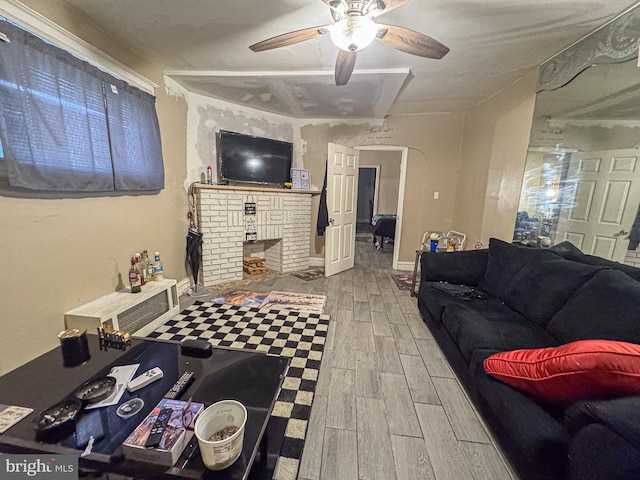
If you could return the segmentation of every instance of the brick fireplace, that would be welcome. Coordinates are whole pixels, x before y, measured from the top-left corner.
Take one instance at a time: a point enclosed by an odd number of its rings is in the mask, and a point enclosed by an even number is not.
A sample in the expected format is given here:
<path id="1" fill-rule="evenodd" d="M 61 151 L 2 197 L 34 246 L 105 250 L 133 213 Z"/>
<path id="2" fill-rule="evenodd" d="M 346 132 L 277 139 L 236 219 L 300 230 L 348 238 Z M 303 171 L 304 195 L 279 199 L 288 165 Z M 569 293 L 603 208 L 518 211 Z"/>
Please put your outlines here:
<path id="1" fill-rule="evenodd" d="M 238 187 L 197 184 L 195 188 L 197 199 L 199 225 L 203 235 L 203 253 L 200 277 L 203 285 L 208 286 L 243 279 L 243 258 L 245 249 L 266 259 L 267 268 L 280 272 L 292 272 L 308 269 L 311 231 L 311 196 L 320 192 L 250 187 Z M 246 243 L 246 231 L 256 231 L 257 241 L 253 243 Z M 245 214 L 245 204 L 255 203 L 255 215 Z"/>

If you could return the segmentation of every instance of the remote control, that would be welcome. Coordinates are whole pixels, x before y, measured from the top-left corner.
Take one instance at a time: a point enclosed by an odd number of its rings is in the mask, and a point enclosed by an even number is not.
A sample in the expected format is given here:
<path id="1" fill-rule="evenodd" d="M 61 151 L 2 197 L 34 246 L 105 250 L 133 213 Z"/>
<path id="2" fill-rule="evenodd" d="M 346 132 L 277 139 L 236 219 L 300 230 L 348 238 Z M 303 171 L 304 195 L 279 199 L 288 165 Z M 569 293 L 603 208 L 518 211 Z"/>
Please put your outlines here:
<path id="1" fill-rule="evenodd" d="M 158 416 L 151 429 L 148 437 L 145 443 L 145 447 L 149 448 L 158 446 L 160 442 L 165 429 L 174 410 L 170 408 L 162 408 L 159 413 Z"/>
<path id="2" fill-rule="evenodd" d="M 162 378 L 163 376 L 163 371 L 158 367 L 154 367 L 156 368 L 151 369 L 130 381 L 127 386 L 127 390 L 130 392 L 136 391 Z"/>
<path id="3" fill-rule="evenodd" d="M 193 371 L 187 371 L 181 376 L 168 392 L 164 396 L 164 398 L 171 399 L 179 399 L 181 395 L 190 385 L 195 379 Z"/>

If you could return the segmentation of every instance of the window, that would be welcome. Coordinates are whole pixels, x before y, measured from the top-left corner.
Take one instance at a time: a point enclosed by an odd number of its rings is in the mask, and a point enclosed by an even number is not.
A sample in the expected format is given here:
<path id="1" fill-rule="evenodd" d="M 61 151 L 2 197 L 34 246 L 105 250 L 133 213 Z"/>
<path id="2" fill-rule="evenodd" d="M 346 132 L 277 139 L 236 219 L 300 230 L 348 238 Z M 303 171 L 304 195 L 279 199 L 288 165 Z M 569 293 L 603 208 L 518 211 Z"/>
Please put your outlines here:
<path id="1" fill-rule="evenodd" d="M 113 191 L 141 191 L 158 190 L 164 188 L 164 172 L 159 129 L 154 97 L 48 43 L 7 21 L 0 19 L 0 31 L 8 36 L 11 42 L 0 42 L 0 141 L 9 182 L 12 186 L 36 190 L 90 192 Z"/>

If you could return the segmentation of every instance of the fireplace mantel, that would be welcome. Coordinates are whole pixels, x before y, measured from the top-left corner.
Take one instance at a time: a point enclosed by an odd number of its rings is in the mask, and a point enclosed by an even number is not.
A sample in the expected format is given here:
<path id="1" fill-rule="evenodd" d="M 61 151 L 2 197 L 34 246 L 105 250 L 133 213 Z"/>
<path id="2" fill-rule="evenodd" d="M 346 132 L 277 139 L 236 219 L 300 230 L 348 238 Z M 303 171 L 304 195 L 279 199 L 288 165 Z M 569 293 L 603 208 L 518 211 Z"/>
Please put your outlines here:
<path id="1" fill-rule="evenodd" d="M 227 190 L 250 191 L 272 192 L 285 193 L 308 194 L 315 195 L 319 195 L 321 192 L 317 190 L 283 189 L 283 188 L 251 186 L 216 185 L 210 184 L 204 184 L 196 183 L 193 188 L 206 189 Z"/>

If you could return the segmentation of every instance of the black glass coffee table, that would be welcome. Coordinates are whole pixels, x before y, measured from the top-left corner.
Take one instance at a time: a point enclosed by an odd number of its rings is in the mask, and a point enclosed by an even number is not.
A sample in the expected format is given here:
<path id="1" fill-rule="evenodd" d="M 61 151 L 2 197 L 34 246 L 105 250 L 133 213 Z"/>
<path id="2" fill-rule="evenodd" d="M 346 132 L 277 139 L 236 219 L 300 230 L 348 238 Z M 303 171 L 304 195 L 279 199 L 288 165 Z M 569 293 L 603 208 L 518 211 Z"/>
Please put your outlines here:
<path id="1" fill-rule="evenodd" d="M 79 459 L 80 467 L 140 478 L 232 479 L 247 479 L 256 457 L 260 457 L 260 463 L 266 463 L 266 427 L 289 362 L 289 358 L 270 356 L 258 352 L 214 348 L 209 358 L 198 358 L 181 355 L 180 343 L 154 340 L 133 339 L 131 348 L 124 351 L 116 350 L 100 351 L 97 335 L 88 335 L 91 359 L 83 364 L 72 368 L 63 368 L 60 347 L 56 348 L 19 368 L 0 377 L 0 404 L 33 408 L 34 412 L 0 436 L 0 453 L 28 453 L 81 454 L 85 448 L 87 437 L 93 435 L 96 439 L 90 454 Z M 210 471 L 202 464 L 194 437 L 174 466 L 169 468 L 149 463 L 135 462 L 123 457 L 121 444 L 185 371 L 193 371 L 196 379 L 181 397 L 209 405 L 223 399 L 234 399 L 244 404 L 248 412 L 242 455 L 231 467 L 221 471 Z M 126 391 L 118 404 L 136 396 L 144 401 L 143 411 L 128 419 L 122 419 L 116 413 L 117 405 L 92 411 L 79 419 L 74 433 L 54 443 L 37 441 L 32 421 L 38 413 L 68 396 L 85 381 L 107 375 L 112 366 L 140 363 L 136 376 L 156 366 L 163 370 L 163 378 L 133 393 Z M 269 443 L 283 440 L 270 438 Z"/>

